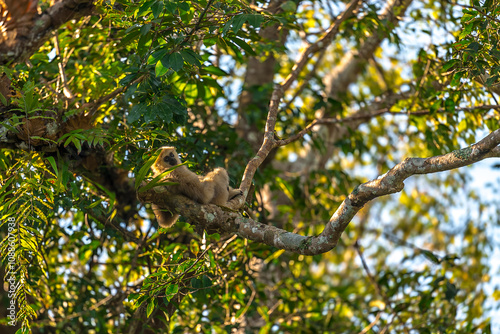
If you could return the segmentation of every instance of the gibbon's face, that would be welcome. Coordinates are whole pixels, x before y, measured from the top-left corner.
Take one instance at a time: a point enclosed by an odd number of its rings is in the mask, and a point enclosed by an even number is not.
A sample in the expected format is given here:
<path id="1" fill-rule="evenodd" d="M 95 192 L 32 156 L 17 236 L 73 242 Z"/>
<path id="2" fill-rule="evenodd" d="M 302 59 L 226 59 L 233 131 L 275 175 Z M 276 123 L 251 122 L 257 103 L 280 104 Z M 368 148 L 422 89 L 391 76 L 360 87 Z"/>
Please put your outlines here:
<path id="1" fill-rule="evenodd" d="M 180 163 L 177 152 L 176 153 L 175 148 L 171 147 L 164 147 L 161 152 L 159 157 L 158 160 L 160 160 L 164 166 L 168 168 L 176 165 Z"/>

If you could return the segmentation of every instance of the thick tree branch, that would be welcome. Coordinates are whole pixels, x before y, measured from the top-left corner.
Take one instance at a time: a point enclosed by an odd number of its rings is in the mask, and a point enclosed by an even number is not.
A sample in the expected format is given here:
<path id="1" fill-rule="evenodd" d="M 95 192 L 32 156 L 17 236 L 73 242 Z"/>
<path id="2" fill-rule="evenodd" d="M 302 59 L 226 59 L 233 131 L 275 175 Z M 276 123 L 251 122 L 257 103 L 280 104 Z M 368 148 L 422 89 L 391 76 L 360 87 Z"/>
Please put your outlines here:
<path id="1" fill-rule="evenodd" d="M 337 20 L 330 26 L 319 40 L 309 45 L 300 55 L 296 63 L 293 67 L 291 73 L 287 77 L 282 85 L 283 91 L 284 92 L 289 89 L 292 84 L 296 81 L 299 75 L 307 64 L 311 56 L 315 53 L 329 46 L 339 31 L 340 25 L 347 19 L 352 16 L 352 14 L 356 8 L 360 5 L 361 1 L 357 0 L 352 0 L 347 6 L 345 10 Z"/>
<path id="2" fill-rule="evenodd" d="M 12 63 L 18 63 L 23 61 L 30 57 L 51 35 L 51 33 L 64 23 L 91 14 L 93 7 L 93 0 L 63 0 L 46 9 L 41 15 L 32 16 L 31 22 L 23 22 L 23 27 L 16 27 L 0 38 L 0 65 L 6 65 Z"/>
<path id="3" fill-rule="evenodd" d="M 201 205 L 181 196 L 170 196 L 167 188 L 160 189 L 161 193 L 154 188 L 138 194 L 139 199 L 144 202 L 149 202 L 182 214 L 186 219 L 209 231 L 218 231 L 228 233 L 235 233 L 241 237 L 293 252 L 306 255 L 314 255 L 326 252 L 335 248 L 343 232 L 356 214 L 364 205 L 375 198 L 401 191 L 404 187 L 404 182 L 408 177 L 418 174 L 427 174 L 450 170 L 469 165 L 489 157 L 500 157 L 500 130 L 499 128 L 474 145 L 444 155 L 427 158 L 408 158 L 395 166 L 385 174 L 376 179 L 360 185 L 352 191 L 342 203 L 330 219 L 322 233 L 316 236 L 303 236 L 272 226 L 262 224 L 252 219 L 243 216 L 237 212 L 213 205 Z M 254 159 L 260 159 L 259 155 Z"/>
<path id="4" fill-rule="evenodd" d="M 360 72 L 364 66 L 365 62 L 372 58 L 374 53 L 388 34 L 376 31 L 363 42 L 360 47 L 349 52 L 343 57 L 339 65 L 333 68 L 331 72 L 325 77 L 326 92 L 328 96 L 335 98 L 341 93 L 346 92 L 350 84 L 356 81 Z M 388 30 L 394 29 L 413 0 L 390 0 L 379 17 L 380 20 L 386 20 L 386 26 Z"/>

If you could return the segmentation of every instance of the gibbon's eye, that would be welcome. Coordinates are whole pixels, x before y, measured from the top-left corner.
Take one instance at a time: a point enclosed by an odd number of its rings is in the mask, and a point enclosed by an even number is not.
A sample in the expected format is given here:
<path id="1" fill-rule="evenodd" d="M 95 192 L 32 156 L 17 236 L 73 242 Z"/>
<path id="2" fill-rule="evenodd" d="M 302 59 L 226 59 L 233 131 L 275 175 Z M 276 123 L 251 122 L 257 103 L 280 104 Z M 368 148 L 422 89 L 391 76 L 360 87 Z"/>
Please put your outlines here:
<path id="1" fill-rule="evenodd" d="M 170 154 L 170 157 L 174 157 L 174 155 L 172 151 Z"/>

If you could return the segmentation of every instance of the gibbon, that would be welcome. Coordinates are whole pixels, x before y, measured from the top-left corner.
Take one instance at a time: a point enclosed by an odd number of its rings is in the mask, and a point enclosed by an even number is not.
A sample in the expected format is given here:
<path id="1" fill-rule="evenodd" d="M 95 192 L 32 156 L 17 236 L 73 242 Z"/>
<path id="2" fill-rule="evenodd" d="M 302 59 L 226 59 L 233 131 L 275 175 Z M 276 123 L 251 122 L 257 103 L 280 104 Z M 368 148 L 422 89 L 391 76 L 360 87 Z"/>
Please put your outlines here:
<path id="1" fill-rule="evenodd" d="M 229 188 L 229 179 L 227 171 L 223 168 L 217 168 L 203 176 L 196 174 L 183 165 L 175 169 L 165 176 L 163 181 L 179 183 L 175 185 L 167 186 L 172 194 L 181 194 L 201 204 L 214 204 L 222 206 L 226 205 L 228 201 L 242 195 L 242 190 Z M 161 152 L 152 167 L 155 177 L 159 175 L 166 170 L 181 163 L 177 152 L 174 147 L 165 146 L 161 148 Z M 180 215 L 162 209 L 153 203 L 152 208 L 160 226 L 166 228 L 171 227 L 178 219 Z"/>

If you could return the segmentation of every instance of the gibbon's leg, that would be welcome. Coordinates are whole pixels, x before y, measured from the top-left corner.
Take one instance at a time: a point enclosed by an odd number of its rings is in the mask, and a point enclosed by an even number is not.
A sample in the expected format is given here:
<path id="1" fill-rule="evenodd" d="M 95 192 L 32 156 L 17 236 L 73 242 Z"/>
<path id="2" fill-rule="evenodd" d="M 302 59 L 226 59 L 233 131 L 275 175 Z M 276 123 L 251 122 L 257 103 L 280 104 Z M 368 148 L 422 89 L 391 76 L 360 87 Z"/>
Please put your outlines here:
<path id="1" fill-rule="evenodd" d="M 214 191 L 213 197 L 209 203 L 219 205 L 224 205 L 227 203 L 229 194 L 228 195 L 228 190 L 229 178 L 227 172 L 224 168 L 216 168 L 211 172 L 205 175 L 201 183 L 208 185 L 209 184 L 213 185 Z"/>
<path id="2" fill-rule="evenodd" d="M 160 226 L 164 228 L 168 228 L 174 225 L 180 216 L 178 214 L 174 214 L 168 211 L 169 210 L 164 210 L 157 206 L 158 205 L 152 204 L 152 209 Z"/>
<path id="3" fill-rule="evenodd" d="M 188 169 L 184 165 L 171 172 L 174 173 L 174 177 L 173 181 L 179 183 L 178 185 L 172 186 L 175 190 L 176 193 L 179 193 L 199 203 L 204 204 L 208 204 L 214 196 L 214 188 L 213 184 L 204 184 L 202 178 L 193 172 Z"/>

